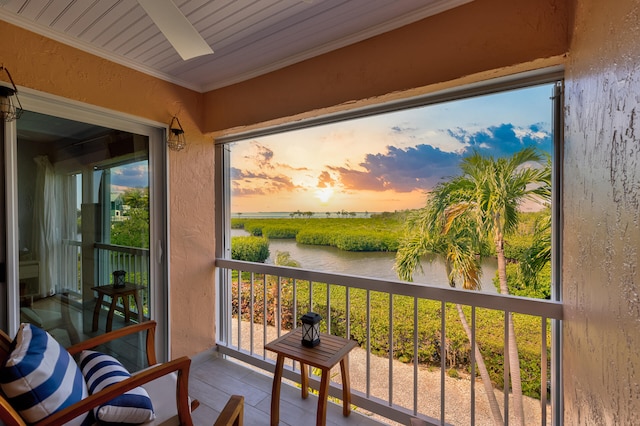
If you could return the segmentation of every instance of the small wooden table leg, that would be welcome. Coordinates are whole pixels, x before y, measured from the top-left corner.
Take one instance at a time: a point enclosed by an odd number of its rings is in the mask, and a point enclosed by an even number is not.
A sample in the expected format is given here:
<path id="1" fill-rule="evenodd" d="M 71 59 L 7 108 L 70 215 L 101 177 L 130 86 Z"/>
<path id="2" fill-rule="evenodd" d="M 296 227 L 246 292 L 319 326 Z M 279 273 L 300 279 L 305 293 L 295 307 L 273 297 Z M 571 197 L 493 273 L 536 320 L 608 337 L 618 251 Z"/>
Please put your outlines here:
<path id="1" fill-rule="evenodd" d="M 351 409 L 351 399 L 350 384 L 350 380 L 347 362 L 347 356 L 340 361 L 341 374 L 342 378 L 343 396 L 343 416 L 347 417 L 350 413 Z"/>
<path id="2" fill-rule="evenodd" d="M 92 324 L 92 331 L 97 331 L 98 327 L 99 314 L 100 314 L 101 307 L 103 300 L 103 294 L 100 292 L 98 292 L 98 295 L 94 309 L 93 319 Z"/>
<path id="3" fill-rule="evenodd" d="M 300 363 L 301 375 L 301 395 L 304 400 L 308 397 L 308 390 L 309 386 L 308 381 L 308 368 L 306 364 L 302 363 Z"/>
<path id="4" fill-rule="evenodd" d="M 322 374 L 321 381 L 319 391 L 317 413 L 317 417 L 316 426 L 326 426 L 326 414 L 328 401 L 328 397 L 330 370 L 328 369 L 322 369 L 321 376 Z"/>
<path id="5" fill-rule="evenodd" d="M 284 361 L 284 355 L 278 354 L 277 359 L 272 388 L 271 410 L 271 414 L 270 421 L 271 426 L 277 426 L 279 423 L 279 405 L 281 385 Z"/>
<path id="6" fill-rule="evenodd" d="M 125 323 L 129 323 L 130 321 L 130 310 L 129 295 L 125 293 L 122 297 L 124 312 Z"/>
<path id="7" fill-rule="evenodd" d="M 138 313 L 138 323 L 142 323 L 144 318 L 143 307 L 141 300 L 140 293 L 137 289 L 134 293 L 134 299 L 137 307 Z"/>
<path id="8" fill-rule="evenodd" d="M 107 317 L 106 329 L 106 333 L 112 330 L 112 326 L 113 318 L 117 300 L 118 297 L 115 294 L 112 298 L 112 299 Z"/>

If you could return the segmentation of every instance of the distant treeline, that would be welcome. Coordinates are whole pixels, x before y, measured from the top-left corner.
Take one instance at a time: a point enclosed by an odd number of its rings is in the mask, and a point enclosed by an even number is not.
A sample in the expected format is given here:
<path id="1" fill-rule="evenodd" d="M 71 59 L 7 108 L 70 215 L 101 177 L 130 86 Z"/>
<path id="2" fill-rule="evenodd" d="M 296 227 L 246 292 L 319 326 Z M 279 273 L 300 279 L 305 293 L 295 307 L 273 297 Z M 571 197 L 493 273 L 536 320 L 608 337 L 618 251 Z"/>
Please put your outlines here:
<path id="1" fill-rule="evenodd" d="M 411 212 L 407 211 L 373 214 L 366 218 L 317 218 L 313 219 L 289 218 L 265 219 L 237 218 L 231 219 L 231 228 L 236 229 L 245 229 L 252 237 L 232 237 L 232 258 L 245 261 L 264 262 L 269 256 L 269 239 L 294 239 L 301 244 L 335 247 L 347 251 L 396 252 L 403 236 L 406 219 Z M 548 299 L 550 295 L 550 268 L 545 269 L 540 275 L 534 286 L 525 284 L 520 276 L 518 264 L 533 244 L 535 225 L 543 212 L 522 212 L 518 229 L 506 238 L 505 253 L 510 262 L 507 268 L 509 286 L 511 294 L 529 297 Z M 494 256 L 494 247 L 488 244 L 479 255 L 489 257 Z"/>
<path id="2" fill-rule="evenodd" d="M 299 244 L 330 246 L 346 251 L 370 251 L 395 252 L 403 235 L 405 222 L 410 211 L 404 211 L 372 214 L 367 218 L 318 218 L 310 219 L 272 218 L 264 219 L 242 218 L 235 218 L 231 220 L 231 228 L 236 229 L 243 229 L 253 236 L 271 239 L 295 239 Z M 525 250 L 529 248 L 532 242 L 535 222 L 540 213 L 521 213 L 521 221 L 517 232 L 509 236 L 505 249 L 507 258 L 517 260 Z M 492 248 L 486 248 L 487 252 L 481 254 L 487 256 L 492 256 Z"/>

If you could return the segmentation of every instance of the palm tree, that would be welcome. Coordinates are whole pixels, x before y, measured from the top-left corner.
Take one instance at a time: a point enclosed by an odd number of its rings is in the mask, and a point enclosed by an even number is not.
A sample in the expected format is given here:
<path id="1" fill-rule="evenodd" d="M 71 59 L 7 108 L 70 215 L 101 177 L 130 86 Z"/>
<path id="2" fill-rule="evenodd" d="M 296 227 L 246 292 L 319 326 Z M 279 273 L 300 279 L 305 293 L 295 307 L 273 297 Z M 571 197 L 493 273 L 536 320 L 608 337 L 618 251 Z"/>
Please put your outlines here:
<path id="1" fill-rule="evenodd" d="M 479 290 L 481 269 L 478 256 L 482 242 L 478 238 L 478 234 L 474 232 L 476 228 L 472 223 L 463 224 L 460 220 L 454 226 L 450 226 L 447 233 L 443 232 L 446 220 L 438 206 L 439 200 L 438 192 L 442 185 L 435 189 L 426 207 L 418 211 L 408 219 L 406 236 L 401 243 L 396 256 L 395 268 L 399 278 L 412 282 L 414 270 L 421 268 L 420 258 L 428 253 L 443 255 L 448 281 L 452 287 L 456 287 L 456 281 L 458 277 L 462 278 L 463 288 L 470 290 Z M 477 343 L 474 352 L 479 372 L 484 386 L 495 425 L 505 424 L 493 388 L 490 377 Z M 471 331 L 461 305 L 455 304 L 464 330 L 471 342 Z"/>
<path id="2" fill-rule="evenodd" d="M 543 212 L 543 216 L 535 223 L 534 238 L 532 245 L 524 254 L 523 258 L 520 263 L 520 271 L 524 284 L 528 287 L 538 289 L 537 275 L 541 271 L 551 262 L 551 211 L 549 207 Z"/>
<path id="3" fill-rule="evenodd" d="M 495 159 L 491 156 L 483 156 L 477 152 L 462 160 L 461 165 L 462 175 L 448 182 L 441 194 L 442 202 L 441 209 L 446 218 L 445 233 L 458 221 L 465 220 L 471 215 L 478 226 L 477 234 L 489 236 L 495 245 L 500 290 L 501 294 L 509 294 L 506 272 L 506 258 L 504 252 L 505 234 L 515 229 L 518 222 L 518 210 L 522 203 L 528 201 L 548 201 L 551 193 L 551 169 L 549 159 L 544 167 L 528 167 L 529 163 L 540 163 L 544 157 L 533 147 L 527 147 L 516 153 L 512 157 Z M 517 424 L 524 424 L 524 416 L 519 356 L 512 315 L 511 311 L 507 315 L 509 357 L 512 390 L 514 401 L 514 413 Z"/>

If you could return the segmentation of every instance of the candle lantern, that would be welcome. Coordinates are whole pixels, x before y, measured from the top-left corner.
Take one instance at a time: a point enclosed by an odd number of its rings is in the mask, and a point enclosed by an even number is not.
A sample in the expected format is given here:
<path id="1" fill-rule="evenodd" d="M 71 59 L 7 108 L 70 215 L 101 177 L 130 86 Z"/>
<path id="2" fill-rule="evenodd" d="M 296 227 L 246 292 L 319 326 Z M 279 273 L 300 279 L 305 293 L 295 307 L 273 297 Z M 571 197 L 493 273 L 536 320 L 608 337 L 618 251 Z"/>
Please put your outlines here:
<path id="1" fill-rule="evenodd" d="M 300 318 L 302 325 L 302 345 L 309 347 L 315 347 L 320 343 L 320 339 L 319 324 L 322 318 L 319 314 L 312 312 L 308 312 Z"/>
<path id="2" fill-rule="evenodd" d="M 117 270 L 112 273 L 113 277 L 113 281 L 114 287 L 119 288 L 125 287 L 125 279 L 126 271 L 122 270 Z"/>

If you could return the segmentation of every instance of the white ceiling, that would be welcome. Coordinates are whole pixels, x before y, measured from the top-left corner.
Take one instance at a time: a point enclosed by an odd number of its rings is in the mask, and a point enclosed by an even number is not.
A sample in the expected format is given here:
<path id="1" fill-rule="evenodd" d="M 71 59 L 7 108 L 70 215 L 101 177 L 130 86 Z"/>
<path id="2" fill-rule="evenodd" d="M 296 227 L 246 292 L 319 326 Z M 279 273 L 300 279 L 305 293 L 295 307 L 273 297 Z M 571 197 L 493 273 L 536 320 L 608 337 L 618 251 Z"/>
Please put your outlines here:
<path id="1" fill-rule="evenodd" d="M 201 92 L 233 84 L 345 46 L 436 14 L 473 0 L 173 0 L 179 9 L 214 50 L 213 54 L 183 61 L 136 0 L 0 0 L 0 19 L 132 68 Z"/>

